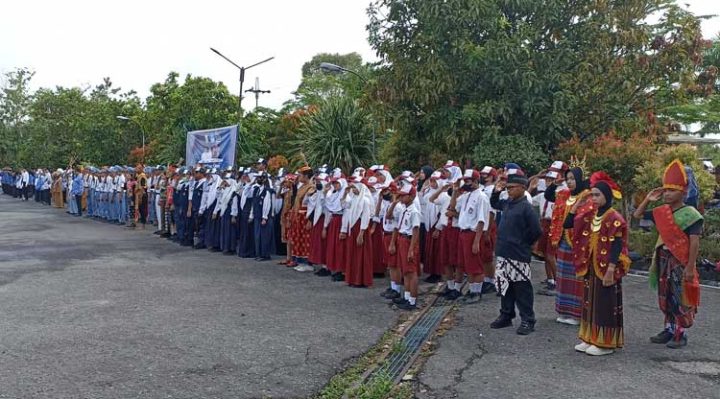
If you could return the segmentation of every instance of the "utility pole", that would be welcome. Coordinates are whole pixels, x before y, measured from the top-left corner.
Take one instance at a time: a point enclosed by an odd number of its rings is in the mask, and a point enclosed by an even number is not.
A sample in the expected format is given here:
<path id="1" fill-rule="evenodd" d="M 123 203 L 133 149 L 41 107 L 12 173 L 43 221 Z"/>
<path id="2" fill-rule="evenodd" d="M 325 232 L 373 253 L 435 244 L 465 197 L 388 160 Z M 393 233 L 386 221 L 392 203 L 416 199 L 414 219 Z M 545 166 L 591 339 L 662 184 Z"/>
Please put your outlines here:
<path id="1" fill-rule="evenodd" d="M 256 108 L 258 107 L 259 103 L 259 98 L 260 94 L 264 94 L 271 93 L 271 91 L 269 90 L 260 90 L 259 79 L 257 76 L 255 80 L 255 85 L 253 88 L 246 90 L 246 92 L 250 92 L 255 94 L 256 104 Z"/>

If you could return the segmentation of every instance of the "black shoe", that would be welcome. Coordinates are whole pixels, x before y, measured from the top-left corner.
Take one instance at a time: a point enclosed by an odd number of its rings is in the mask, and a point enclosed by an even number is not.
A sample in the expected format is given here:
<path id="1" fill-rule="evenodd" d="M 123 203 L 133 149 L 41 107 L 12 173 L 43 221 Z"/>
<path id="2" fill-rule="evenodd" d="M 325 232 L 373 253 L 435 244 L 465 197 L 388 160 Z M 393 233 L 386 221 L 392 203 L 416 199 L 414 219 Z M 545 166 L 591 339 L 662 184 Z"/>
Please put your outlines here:
<path id="1" fill-rule="evenodd" d="M 411 304 L 407 301 L 403 302 L 405 303 L 397 304 L 398 309 L 404 310 L 407 311 L 413 311 L 418 309 L 418 308 L 415 304 Z"/>
<path id="2" fill-rule="evenodd" d="M 384 298 L 386 298 L 394 292 L 395 292 L 392 288 L 388 288 L 379 295 L 383 297 Z"/>
<path id="3" fill-rule="evenodd" d="M 163 233 L 159 235 L 161 236 L 159 237 L 166 238 L 171 238 L 171 234 L 167 233 Z"/>
<path id="4" fill-rule="evenodd" d="M 397 295 L 399 296 L 393 299 L 392 298 L 392 302 L 397 305 L 404 303 L 408 302 L 407 301 L 403 296 Z"/>
<path id="5" fill-rule="evenodd" d="M 451 292 L 446 295 L 445 298 L 450 301 L 452 301 L 456 300 L 462 296 L 462 293 L 458 290 L 451 290 Z"/>
<path id="6" fill-rule="evenodd" d="M 268 261 L 272 258 L 268 257 L 259 257 L 255 259 L 257 260 L 255 261 L 262 262 Z"/>
<path id="7" fill-rule="evenodd" d="M 512 319 L 511 319 L 504 315 L 500 315 L 497 319 L 490 324 L 490 328 L 493 329 L 499 329 L 509 327 L 513 326 L 512 325 Z"/>
<path id="8" fill-rule="evenodd" d="M 401 294 L 398 292 L 394 290 L 390 290 L 393 291 L 384 297 L 389 300 L 393 300 L 401 297 Z"/>
<path id="9" fill-rule="evenodd" d="M 435 284 L 441 281 L 441 276 L 436 274 L 432 274 L 430 275 L 424 279 L 424 282 L 428 283 Z"/>
<path id="10" fill-rule="evenodd" d="M 442 297 L 446 297 L 452 290 L 445 286 L 443 290 L 444 291 L 439 292 L 437 295 Z"/>
<path id="11" fill-rule="evenodd" d="M 481 289 L 481 293 L 484 294 L 495 292 L 497 292 L 497 290 L 495 284 L 487 282 L 483 282 L 482 285 Z"/>
<path id="12" fill-rule="evenodd" d="M 482 298 L 482 294 L 479 293 L 469 292 L 460 300 L 465 304 L 471 304 L 475 303 L 480 302 L 481 298 Z"/>
<path id="13" fill-rule="evenodd" d="M 227 256 L 236 254 L 232 251 L 225 251 L 224 250 L 223 255 Z"/>
<path id="14" fill-rule="evenodd" d="M 209 247 L 209 252 L 220 252 L 221 250 L 219 248 L 215 247 L 211 247 L 210 249 Z"/>
<path id="15" fill-rule="evenodd" d="M 653 343 L 658 344 L 666 344 L 670 342 L 673 338 L 674 335 L 669 330 L 665 329 L 660 333 L 654 336 L 650 337 L 650 341 Z"/>
<path id="16" fill-rule="evenodd" d="M 315 272 L 315 275 L 323 277 L 329 276 L 333 273 L 328 269 L 326 268 L 322 268 Z"/>
<path id="17" fill-rule="evenodd" d="M 688 341 L 687 337 L 684 333 L 682 336 L 676 339 L 675 338 L 670 341 L 666 344 L 667 347 L 673 349 L 678 349 L 687 346 Z"/>
<path id="18" fill-rule="evenodd" d="M 533 323 L 528 323 L 530 322 L 523 321 L 516 331 L 518 335 L 527 335 L 534 331 L 535 331 Z"/>
<path id="19" fill-rule="evenodd" d="M 200 249 L 206 249 L 207 247 L 203 244 L 197 244 L 199 245 L 194 245 L 193 248 L 197 250 Z"/>
<path id="20" fill-rule="evenodd" d="M 155 235 L 159 235 L 163 233 L 162 232 L 158 230 L 152 233 Z"/>
<path id="21" fill-rule="evenodd" d="M 331 276 L 331 279 L 336 282 L 341 282 L 345 280 L 344 275 L 343 273 L 337 272 Z"/>

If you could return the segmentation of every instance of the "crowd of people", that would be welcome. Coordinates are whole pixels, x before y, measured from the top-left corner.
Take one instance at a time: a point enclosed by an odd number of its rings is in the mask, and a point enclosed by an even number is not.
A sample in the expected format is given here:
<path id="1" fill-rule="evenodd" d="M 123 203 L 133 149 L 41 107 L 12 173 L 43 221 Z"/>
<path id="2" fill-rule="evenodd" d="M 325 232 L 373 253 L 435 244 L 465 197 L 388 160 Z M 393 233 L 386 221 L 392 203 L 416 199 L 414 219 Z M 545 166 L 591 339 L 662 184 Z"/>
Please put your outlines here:
<path id="1" fill-rule="evenodd" d="M 603 171 L 587 172 L 579 159 L 556 161 L 537 175 L 530 176 L 516 163 L 463 170 L 451 160 L 439 168 L 423 167 L 418 172 L 406 171 L 394 177 L 383 164 L 347 171 L 325 166 L 314 169 L 306 166 L 288 174 L 282 169 L 270 175 L 266 159 L 259 159 L 253 167 L 220 169 L 202 167 L 91 167 L 35 171 L 3 169 L 1 179 L 4 194 L 66 209 L 68 213 L 136 228 L 155 227 L 155 233 L 185 246 L 264 262 L 281 255 L 281 264 L 300 272 L 311 272 L 354 287 L 371 287 L 375 276 L 389 274 L 389 285 L 381 295 L 400 309 L 412 311 L 422 306 L 417 296 L 420 278 L 439 285 L 438 295 L 472 305 L 488 294 L 501 296 L 499 317 L 489 325 L 494 329 L 511 327 L 518 312 L 520 320 L 517 333 L 523 336 L 535 331 L 534 294 L 530 268 L 533 256 L 544 261 L 547 278 L 537 293 L 556 297 L 557 322 L 579 327 L 577 351 L 596 356 L 609 354 L 624 346 L 622 279 L 631 266 L 627 247 L 628 223 L 612 204 L 622 196 L 619 186 Z M 697 209 L 684 203 L 691 182 L 681 161 L 674 161 L 665 171 L 662 187 L 650 192 L 634 213 L 634 217 L 652 219 L 660 235 L 649 277 L 656 288 L 665 325 L 661 333 L 650 340 L 677 349 L 687 344 L 687 328 L 692 326 L 699 301 L 699 287 L 696 263 L 703 219 Z M 662 199 L 666 203 L 646 212 L 647 205 Z"/>

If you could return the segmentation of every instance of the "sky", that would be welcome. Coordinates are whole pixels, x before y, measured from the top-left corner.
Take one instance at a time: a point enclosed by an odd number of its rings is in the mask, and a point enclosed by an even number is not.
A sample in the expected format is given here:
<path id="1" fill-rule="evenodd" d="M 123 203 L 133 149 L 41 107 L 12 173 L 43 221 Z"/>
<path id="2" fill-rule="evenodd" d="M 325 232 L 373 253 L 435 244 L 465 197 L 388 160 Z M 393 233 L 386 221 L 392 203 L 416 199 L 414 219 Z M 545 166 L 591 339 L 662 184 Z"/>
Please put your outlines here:
<path id="1" fill-rule="evenodd" d="M 260 96 L 260 106 L 279 108 L 290 97 L 301 81 L 301 66 L 319 52 L 340 53 L 358 52 L 367 62 L 377 59 L 367 40 L 366 25 L 368 21 L 366 9 L 371 0 L 205 0 L 201 1 L 131 0 L 120 1 L 56 0 L 4 0 L 0 17 L 0 74 L 21 67 L 27 67 L 36 72 L 32 87 L 76 86 L 90 87 L 100 83 L 104 77 L 110 77 L 115 87 L 137 91 L 142 98 L 147 97 L 151 84 L 164 81 L 170 71 L 177 71 L 183 79 L 185 75 L 203 76 L 224 82 L 233 94 L 239 91 L 239 73 L 237 69 L 211 51 L 211 46 L 241 66 L 247 66 L 274 56 L 272 61 L 247 70 L 243 90 L 253 88 L 256 77 L 260 79 L 260 89 L 272 92 Z M 681 0 L 695 15 L 720 14 L 720 0 Z M 702 23 L 705 37 L 714 37 L 720 33 L 720 16 Z M 242 104 L 246 110 L 254 107 L 255 99 L 250 92 Z"/>

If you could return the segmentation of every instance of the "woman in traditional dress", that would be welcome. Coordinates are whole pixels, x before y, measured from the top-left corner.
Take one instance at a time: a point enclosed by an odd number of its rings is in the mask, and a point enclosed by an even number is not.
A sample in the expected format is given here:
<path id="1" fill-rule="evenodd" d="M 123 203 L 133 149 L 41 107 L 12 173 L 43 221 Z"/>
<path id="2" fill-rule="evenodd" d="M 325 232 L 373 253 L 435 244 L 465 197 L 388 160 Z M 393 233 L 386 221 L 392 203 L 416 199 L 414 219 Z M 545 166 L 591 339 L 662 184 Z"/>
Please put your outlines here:
<path id="1" fill-rule="evenodd" d="M 321 266 L 315 273 L 320 276 L 327 276 L 331 273 L 325 268 L 327 248 L 326 249 L 327 233 L 325 229 L 326 210 L 325 203 L 325 188 L 328 184 L 328 175 L 325 173 L 319 173 L 315 178 L 315 191 L 309 196 L 308 203 L 308 218 L 312 225 L 311 232 L 311 238 L 309 258 L 308 259 L 311 264 Z"/>
<path id="2" fill-rule="evenodd" d="M 289 242 L 292 246 L 291 250 L 291 254 L 295 263 L 294 270 L 301 272 L 310 272 L 315 269 L 307 263 L 310 250 L 310 231 L 312 226 L 308 224 L 307 216 L 308 208 L 308 196 L 314 192 L 315 186 L 312 182 L 313 170 L 308 166 L 304 166 L 298 170 L 298 175 L 297 190 L 290 215 L 290 221 Z"/>
<path id="3" fill-rule="evenodd" d="M 582 312 L 581 302 L 583 293 L 582 279 L 576 275 L 572 255 L 572 229 L 567 229 L 562 226 L 570 210 L 576 203 L 580 202 L 578 209 L 583 212 L 589 210 L 583 207 L 592 203 L 585 204 L 584 197 L 588 189 L 588 183 L 583 177 L 583 169 L 577 166 L 570 169 L 565 176 L 567 189 L 558 190 L 558 186 L 554 183 L 546 190 L 546 199 L 555 203 L 552 220 L 550 234 L 551 243 L 557 250 L 557 280 L 556 311 L 560 316 L 555 320 L 560 323 L 572 325 L 579 325 Z"/>
<path id="4" fill-rule="evenodd" d="M 687 345 L 687 336 L 686 329 L 693 325 L 700 299 L 699 282 L 696 264 L 704 221 L 702 216 L 695 208 L 684 203 L 690 182 L 684 165 L 677 158 L 666 168 L 663 178 L 663 186 L 650 192 L 632 215 L 638 219 L 649 217 L 654 221 L 659 235 L 649 274 L 651 287 L 657 290 L 659 306 L 665 318 L 665 329 L 650 339 L 652 343 L 664 344 L 673 349 L 681 348 Z M 658 201 L 661 197 L 666 203 L 646 213 L 645 209 L 650 202 Z"/>
<path id="5" fill-rule="evenodd" d="M 605 172 L 596 172 L 590 177 L 592 188 L 589 196 L 595 207 L 576 215 L 581 201 L 575 202 L 567 217 L 563 227 L 573 230 L 573 256 L 576 273 L 583 280 L 582 314 L 579 333 L 581 343 L 575 346 L 575 350 L 589 355 L 598 356 L 611 354 L 624 345 L 623 326 L 623 305 L 621 279 L 629 269 L 630 263 L 627 246 L 628 230 L 626 222 L 619 212 L 612 208 L 613 199 L 622 199 L 618 185 Z"/>
<path id="6" fill-rule="evenodd" d="M 52 184 L 51 188 L 52 200 L 53 207 L 60 208 L 64 208 L 63 191 L 63 184 L 62 175 L 59 171 L 52 174 Z"/>

